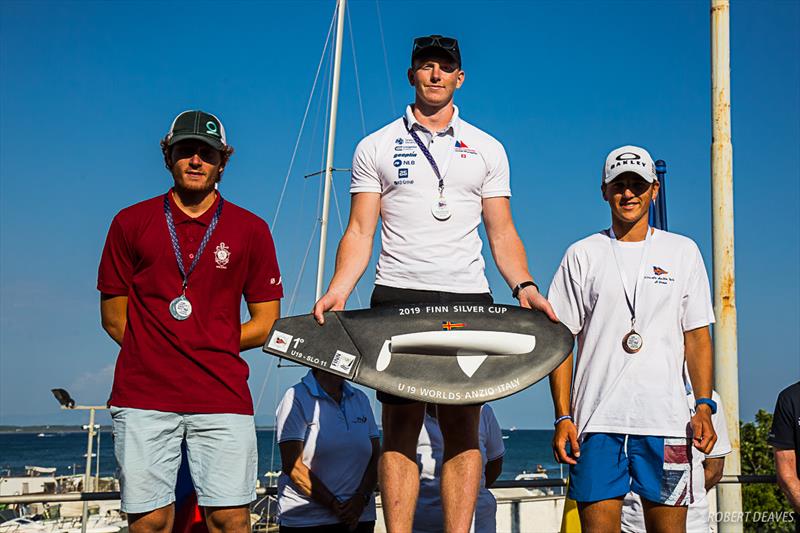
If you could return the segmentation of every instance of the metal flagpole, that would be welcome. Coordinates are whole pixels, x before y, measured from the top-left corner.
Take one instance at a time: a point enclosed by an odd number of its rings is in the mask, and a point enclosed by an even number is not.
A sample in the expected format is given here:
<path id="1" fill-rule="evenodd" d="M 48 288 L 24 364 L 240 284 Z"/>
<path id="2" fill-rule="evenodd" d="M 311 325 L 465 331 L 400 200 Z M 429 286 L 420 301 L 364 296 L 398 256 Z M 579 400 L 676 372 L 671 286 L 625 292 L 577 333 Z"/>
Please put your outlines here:
<path id="1" fill-rule="evenodd" d="M 740 458 L 738 370 L 737 323 L 735 299 L 734 244 L 732 153 L 730 108 L 730 49 L 729 26 L 729 0 L 711 0 L 712 124 L 712 197 L 714 304 L 716 319 L 714 330 L 714 360 L 716 389 L 723 401 L 732 451 L 725 461 L 724 475 L 739 475 L 741 471 Z M 740 516 L 742 509 L 741 484 L 720 484 L 717 489 L 719 511 L 728 516 Z M 732 520 L 719 523 L 719 532 L 743 532 L 743 521 Z"/>
<path id="2" fill-rule="evenodd" d="M 92 479 L 91 474 L 92 452 L 92 448 L 94 436 L 95 422 L 95 409 L 90 407 L 90 416 L 89 425 L 83 427 L 88 430 L 87 444 L 86 465 L 84 476 L 83 492 L 93 492 L 94 488 L 90 487 Z M 86 533 L 88 517 L 88 501 L 83 501 L 82 510 L 81 533 Z"/>
<path id="3" fill-rule="evenodd" d="M 666 162 L 660 159 L 655 162 L 656 172 L 660 187 L 658 196 L 650 212 L 650 218 L 649 222 L 651 226 L 664 231 L 668 230 L 667 218 L 666 191 L 665 177 L 666 173 Z"/>
<path id="4" fill-rule="evenodd" d="M 316 301 L 320 298 L 323 292 L 324 274 L 330 201 L 330 191 L 332 184 L 333 163 L 337 116 L 342 46 L 346 4 L 346 0 L 338 0 L 336 42 L 334 60 L 334 71 L 332 80 L 330 117 L 325 172 L 325 179 L 322 212 L 320 222 L 320 241 L 316 287 Z"/>

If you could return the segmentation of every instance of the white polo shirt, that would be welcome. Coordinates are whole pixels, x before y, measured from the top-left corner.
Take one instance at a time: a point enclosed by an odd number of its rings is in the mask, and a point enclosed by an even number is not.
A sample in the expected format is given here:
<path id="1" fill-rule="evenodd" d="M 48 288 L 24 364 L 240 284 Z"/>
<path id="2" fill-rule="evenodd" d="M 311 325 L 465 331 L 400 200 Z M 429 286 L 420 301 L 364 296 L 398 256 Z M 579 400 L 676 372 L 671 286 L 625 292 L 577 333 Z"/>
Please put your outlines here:
<path id="1" fill-rule="evenodd" d="M 444 179 L 444 194 L 451 213 L 449 220 L 441 221 L 434 218 L 430 210 L 439 197 L 438 180 L 429 162 L 408 131 L 401 117 L 362 140 L 356 149 L 352 166 L 351 193 L 372 192 L 381 194 L 381 251 L 377 267 L 376 284 L 407 289 L 433 290 L 457 293 L 477 293 L 490 292 L 484 272 L 485 264 L 481 254 L 482 244 L 478 231 L 482 214 L 482 199 L 494 197 L 511 197 L 509 165 L 504 148 L 497 140 L 460 118 L 457 107 L 449 125 L 441 132 L 430 132 L 417 122 L 409 105 L 404 116 L 432 154 Z"/>
<path id="2" fill-rule="evenodd" d="M 550 287 L 548 298 L 560 320 L 576 335 L 578 344 L 572 395 L 572 411 L 579 433 L 594 432 L 673 437 L 684 437 L 690 414 L 686 401 L 683 379 L 684 351 L 683 332 L 711 324 L 714 320 L 708 278 L 700 251 L 690 238 L 654 229 L 642 277 L 638 280 L 636 329 L 643 339 L 643 346 L 637 354 L 628 354 L 623 350 L 622 339 L 631 329 L 630 314 L 608 231 L 596 233 L 570 246 L 565 255 Z M 643 242 L 621 242 L 623 271 L 631 271 L 625 265 L 633 261 L 637 266 L 645 247 Z M 632 281 L 640 276 L 637 269 Z"/>
<path id="3" fill-rule="evenodd" d="M 692 485 L 694 502 L 688 506 L 686 528 L 687 533 L 706 533 L 712 531 L 709 518 L 709 504 L 705 487 L 705 476 L 703 464 L 706 458 L 717 458 L 724 457 L 730 453 L 732 449 L 725 421 L 725 413 L 721 398 L 716 391 L 712 391 L 712 398 L 717 404 L 717 412 L 712 415 L 712 423 L 718 438 L 711 452 L 707 456 L 695 448 L 692 449 Z M 637 494 L 630 492 L 625 496 L 622 512 L 622 531 L 628 533 L 645 533 L 646 529 L 641 499 Z M 691 392 L 686 397 L 694 415 L 695 398 Z"/>
<path id="4" fill-rule="evenodd" d="M 301 381 L 286 391 L 277 409 L 276 434 L 278 442 L 300 441 L 304 443 L 303 462 L 339 500 L 344 501 L 355 495 L 371 458 L 372 450 L 371 439 L 380 438 L 368 397 L 345 381 L 341 403 L 337 403 L 320 387 L 310 370 Z M 278 478 L 278 497 L 279 523 L 291 527 L 306 527 L 339 523 L 338 518 L 332 512 L 298 490 L 283 471 Z M 374 495 L 365 508 L 359 521 L 372 521 L 376 519 Z"/>
<path id="5" fill-rule="evenodd" d="M 423 427 L 419 436 L 417 448 L 417 462 L 420 469 L 420 485 L 413 525 L 413 533 L 429 533 L 443 531 L 443 513 L 440 492 L 441 469 L 443 458 L 443 437 L 437 419 L 426 414 Z M 501 429 L 492 409 L 488 404 L 484 404 L 481 409 L 479 429 L 479 447 L 482 457 L 481 480 L 471 532 L 480 533 L 494 533 L 496 529 L 496 501 L 493 494 L 485 485 L 485 468 L 487 463 L 503 456 L 505 452 Z"/>

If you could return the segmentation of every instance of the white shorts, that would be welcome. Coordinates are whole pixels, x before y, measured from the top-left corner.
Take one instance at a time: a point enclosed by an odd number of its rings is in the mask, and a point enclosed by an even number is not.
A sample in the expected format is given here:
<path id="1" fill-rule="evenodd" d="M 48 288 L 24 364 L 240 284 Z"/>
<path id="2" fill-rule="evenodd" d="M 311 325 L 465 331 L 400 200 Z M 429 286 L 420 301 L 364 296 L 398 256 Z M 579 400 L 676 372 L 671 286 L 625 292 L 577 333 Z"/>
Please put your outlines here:
<path id="1" fill-rule="evenodd" d="M 200 507 L 231 507 L 249 504 L 256 498 L 257 460 L 257 447 L 253 416 L 236 414 L 186 414 L 128 408 L 111 407 L 115 454 L 120 470 L 121 492 L 121 511 L 128 513 L 146 513 L 175 502 L 175 487 L 181 460 L 181 444 L 185 439 L 190 472 Z"/>

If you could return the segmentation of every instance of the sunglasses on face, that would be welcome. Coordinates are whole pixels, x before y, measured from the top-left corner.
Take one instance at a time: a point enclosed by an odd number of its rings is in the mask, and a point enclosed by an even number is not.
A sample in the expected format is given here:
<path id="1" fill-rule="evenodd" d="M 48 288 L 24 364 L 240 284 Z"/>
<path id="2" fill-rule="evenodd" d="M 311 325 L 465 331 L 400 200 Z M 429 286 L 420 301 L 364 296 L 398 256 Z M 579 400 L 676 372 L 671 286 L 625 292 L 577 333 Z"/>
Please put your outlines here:
<path id="1" fill-rule="evenodd" d="M 193 157 L 196 153 L 204 162 L 214 164 L 220 161 L 220 152 L 205 143 L 178 143 L 172 147 L 172 159 L 176 161 L 179 160 Z"/>
<path id="2" fill-rule="evenodd" d="M 635 180 L 615 180 L 608 184 L 608 187 L 612 193 L 624 193 L 625 190 L 631 190 L 637 197 L 648 191 L 652 184 L 642 179 L 637 179 Z"/>
<path id="3" fill-rule="evenodd" d="M 439 47 L 448 51 L 456 51 L 458 48 L 457 40 L 453 38 L 437 36 L 431 36 L 427 37 L 421 37 L 415 38 L 414 43 L 413 51 L 420 49 L 434 46 Z"/>

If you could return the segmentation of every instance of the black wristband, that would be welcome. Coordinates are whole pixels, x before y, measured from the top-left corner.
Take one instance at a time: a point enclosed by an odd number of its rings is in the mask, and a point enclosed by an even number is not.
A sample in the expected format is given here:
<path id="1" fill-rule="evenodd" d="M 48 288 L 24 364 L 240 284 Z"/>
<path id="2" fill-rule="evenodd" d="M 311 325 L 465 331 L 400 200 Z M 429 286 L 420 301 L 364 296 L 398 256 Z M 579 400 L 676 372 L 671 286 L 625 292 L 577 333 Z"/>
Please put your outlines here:
<path id="1" fill-rule="evenodd" d="M 535 282 L 531 280 L 527 280 L 520 283 L 513 288 L 512 293 L 512 297 L 516 299 L 520 291 L 525 288 L 529 286 L 534 286 L 539 292 L 539 287 Z"/>

